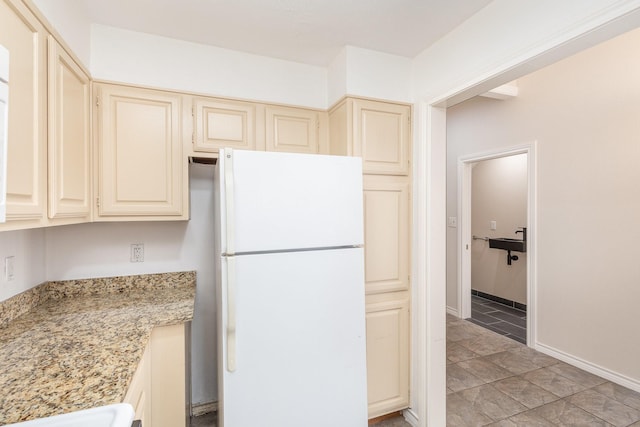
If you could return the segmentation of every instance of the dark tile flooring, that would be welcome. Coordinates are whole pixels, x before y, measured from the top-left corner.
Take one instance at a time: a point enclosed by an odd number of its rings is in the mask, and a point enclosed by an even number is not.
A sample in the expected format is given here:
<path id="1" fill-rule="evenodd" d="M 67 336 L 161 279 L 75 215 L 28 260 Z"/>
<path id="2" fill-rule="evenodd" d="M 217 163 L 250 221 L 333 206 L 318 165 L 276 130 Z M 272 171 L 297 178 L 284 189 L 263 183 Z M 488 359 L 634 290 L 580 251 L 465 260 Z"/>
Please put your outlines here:
<path id="1" fill-rule="evenodd" d="M 514 308 L 474 295 L 472 295 L 472 305 L 471 309 L 472 313 L 471 317 L 469 321 L 499 334 L 517 341 L 526 345 L 526 322 L 527 312 Z"/>

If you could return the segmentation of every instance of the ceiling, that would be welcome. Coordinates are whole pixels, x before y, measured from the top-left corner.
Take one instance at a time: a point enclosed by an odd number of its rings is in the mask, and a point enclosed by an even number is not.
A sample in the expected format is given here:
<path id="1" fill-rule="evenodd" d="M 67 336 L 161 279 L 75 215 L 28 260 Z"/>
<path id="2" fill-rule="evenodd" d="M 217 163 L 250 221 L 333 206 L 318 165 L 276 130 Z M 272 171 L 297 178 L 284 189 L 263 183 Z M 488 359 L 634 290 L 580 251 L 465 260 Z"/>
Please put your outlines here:
<path id="1" fill-rule="evenodd" d="M 84 0 L 87 13 L 91 22 L 256 54 L 320 66 L 327 66 L 345 45 L 349 45 L 412 58 L 489 3 L 491 0 L 111 0 Z"/>

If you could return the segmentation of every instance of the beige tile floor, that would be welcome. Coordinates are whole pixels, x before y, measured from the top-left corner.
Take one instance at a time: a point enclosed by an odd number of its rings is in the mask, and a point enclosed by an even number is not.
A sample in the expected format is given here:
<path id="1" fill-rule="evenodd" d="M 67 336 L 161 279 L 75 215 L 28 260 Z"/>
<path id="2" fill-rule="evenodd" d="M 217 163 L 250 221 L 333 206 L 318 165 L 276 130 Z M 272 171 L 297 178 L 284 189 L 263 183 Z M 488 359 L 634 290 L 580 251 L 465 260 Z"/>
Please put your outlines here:
<path id="1" fill-rule="evenodd" d="M 531 349 L 522 344 L 469 322 L 447 315 L 447 425 L 459 427 L 475 426 L 512 427 L 578 426 L 583 427 L 599 426 L 640 427 L 640 394 L 610 382 Z M 193 419 L 192 427 L 215 427 L 215 414 L 208 414 Z M 375 427 L 410 427 L 401 417 L 377 423 Z"/>
<path id="2" fill-rule="evenodd" d="M 531 426 L 626 426 L 640 427 L 640 393 L 627 389 L 531 349 L 506 337 L 501 336 L 469 322 L 448 315 L 447 320 L 447 426 L 494 426 L 498 427 Z"/>

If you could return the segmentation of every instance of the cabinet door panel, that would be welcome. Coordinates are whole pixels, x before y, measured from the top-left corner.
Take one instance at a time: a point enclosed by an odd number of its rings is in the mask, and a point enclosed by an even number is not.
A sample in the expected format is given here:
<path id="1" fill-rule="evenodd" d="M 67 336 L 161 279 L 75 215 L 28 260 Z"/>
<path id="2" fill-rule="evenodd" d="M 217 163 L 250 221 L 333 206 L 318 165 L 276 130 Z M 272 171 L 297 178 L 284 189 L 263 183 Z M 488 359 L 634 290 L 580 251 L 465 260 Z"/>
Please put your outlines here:
<path id="1" fill-rule="evenodd" d="M 387 292 L 409 289 L 409 254 L 410 243 L 409 185 L 408 180 L 400 178 L 393 179 L 375 176 L 365 176 L 363 184 L 364 192 L 365 261 L 365 284 L 367 294 Z"/>
<path id="2" fill-rule="evenodd" d="M 319 149 L 318 144 L 319 137 L 318 132 L 319 123 L 318 112 L 310 110 L 286 107 L 266 106 L 266 151 L 294 152 L 303 153 L 318 153 Z"/>
<path id="3" fill-rule="evenodd" d="M 363 158 L 363 172 L 375 174 L 409 175 L 409 159 L 411 139 L 410 132 L 410 106 L 363 100 L 354 100 L 354 116 L 357 124 L 354 129 L 355 153 Z"/>
<path id="4" fill-rule="evenodd" d="M 10 58 L 9 81 L 10 79 L 7 153 L 7 220 L 44 220 L 46 212 L 46 59 L 45 30 L 21 1 L 3 0 L 0 3 L 0 44 L 9 50 Z"/>
<path id="5" fill-rule="evenodd" d="M 222 100 L 199 98 L 194 100 L 194 152 L 218 152 L 219 148 L 229 147 L 239 149 L 256 149 L 256 109 L 255 104 Z"/>
<path id="6" fill-rule="evenodd" d="M 373 418 L 381 415 L 407 408 L 409 403 L 409 301 L 405 294 L 398 299 L 393 294 L 385 301 L 367 303 L 366 310 L 367 342 L 367 369 L 369 418 Z"/>
<path id="7" fill-rule="evenodd" d="M 185 165 L 182 157 L 181 130 L 181 96 L 176 94 L 135 88 L 103 85 L 99 88 L 100 105 L 98 114 L 99 128 L 99 162 L 100 166 L 98 187 L 99 199 L 99 216 L 180 216 L 183 212 L 183 190 Z"/>
<path id="8" fill-rule="evenodd" d="M 151 386 L 151 424 L 155 427 L 185 427 L 187 419 L 186 408 L 186 394 L 187 388 L 186 377 L 185 324 L 173 325 L 153 328 L 151 338 L 150 370 Z"/>
<path id="9" fill-rule="evenodd" d="M 73 60 L 58 44 L 53 37 L 49 36 L 48 44 L 49 56 L 49 146 L 48 154 L 49 166 L 48 172 L 49 204 L 49 218 L 87 218 L 90 212 L 90 122 L 89 115 L 90 85 L 89 78 Z"/>
<path id="10" fill-rule="evenodd" d="M 147 347 L 140 362 L 123 400 L 123 403 L 128 403 L 133 406 L 135 413 L 135 420 L 141 420 L 144 427 L 146 423 L 150 421 L 151 404 L 150 399 L 151 388 L 150 355 L 150 349 Z"/>

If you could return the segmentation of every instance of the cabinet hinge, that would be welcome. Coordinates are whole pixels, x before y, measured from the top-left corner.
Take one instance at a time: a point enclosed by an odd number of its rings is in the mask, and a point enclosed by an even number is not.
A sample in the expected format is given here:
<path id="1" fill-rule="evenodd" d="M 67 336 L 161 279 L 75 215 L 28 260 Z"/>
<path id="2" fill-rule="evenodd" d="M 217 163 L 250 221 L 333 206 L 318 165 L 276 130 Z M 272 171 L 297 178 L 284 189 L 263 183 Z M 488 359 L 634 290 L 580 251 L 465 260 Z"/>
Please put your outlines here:
<path id="1" fill-rule="evenodd" d="M 195 117 L 195 107 L 192 107 L 191 111 L 192 115 L 192 117 Z"/>
<path id="2" fill-rule="evenodd" d="M 98 209 L 100 206 L 100 200 L 98 196 L 96 199 L 96 205 Z"/>
<path id="3" fill-rule="evenodd" d="M 96 106 L 99 107 L 100 105 L 100 100 L 99 96 L 96 96 Z"/>

